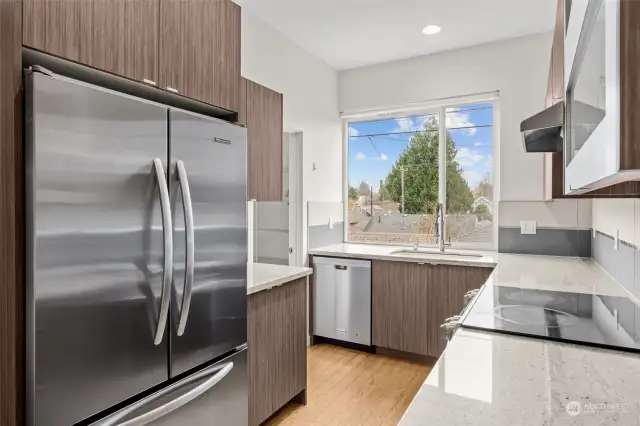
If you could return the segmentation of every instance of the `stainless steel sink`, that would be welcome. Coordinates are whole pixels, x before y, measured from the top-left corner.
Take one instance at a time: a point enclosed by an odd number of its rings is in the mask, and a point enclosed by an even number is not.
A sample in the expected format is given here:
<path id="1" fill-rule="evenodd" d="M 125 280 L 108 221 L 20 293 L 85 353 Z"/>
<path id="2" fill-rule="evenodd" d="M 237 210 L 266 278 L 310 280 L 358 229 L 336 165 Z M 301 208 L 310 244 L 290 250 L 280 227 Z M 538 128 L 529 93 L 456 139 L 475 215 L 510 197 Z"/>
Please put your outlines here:
<path id="1" fill-rule="evenodd" d="M 393 251 L 389 254 L 417 255 L 432 258 L 462 258 L 470 260 L 475 259 L 479 259 L 483 257 L 482 255 L 475 253 L 446 252 L 442 252 L 435 250 L 425 250 L 403 249 Z"/>

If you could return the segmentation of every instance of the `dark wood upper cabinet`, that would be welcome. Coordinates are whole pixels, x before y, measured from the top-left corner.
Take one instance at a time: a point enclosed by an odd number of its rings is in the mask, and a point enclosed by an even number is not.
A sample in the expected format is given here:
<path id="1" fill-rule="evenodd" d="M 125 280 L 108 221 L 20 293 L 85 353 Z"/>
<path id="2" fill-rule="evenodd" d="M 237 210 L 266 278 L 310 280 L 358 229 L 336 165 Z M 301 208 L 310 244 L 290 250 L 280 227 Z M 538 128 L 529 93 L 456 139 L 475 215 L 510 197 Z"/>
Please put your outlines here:
<path id="1" fill-rule="evenodd" d="M 241 17 L 241 8 L 230 0 L 23 0 L 23 44 L 33 48 L 135 80 L 150 80 L 163 89 L 235 112 L 239 109 Z"/>
<path id="2" fill-rule="evenodd" d="M 246 80 L 246 123 L 248 135 L 248 187 L 249 199 L 254 199 L 260 201 L 283 201 L 283 95 L 252 81 Z"/>
<path id="3" fill-rule="evenodd" d="M 158 75 L 157 69 L 158 63 L 159 0 L 24 0 L 23 37 L 23 44 L 55 55 L 136 80 L 148 80 L 157 81 Z"/>
<path id="4" fill-rule="evenodd" d="M 105 1 L 96 0 L 88 1 L 90 9 L 89 34 L 81 50 L 81 62 L 100 69 L 136 80 L 149 80 L 157 82 L 158 78 L 159 22 L 159 0 L 113 0 Z"/>
<path id="5" fill-rule="evenodd" d="M 229 0 L 160 0 L 160 87 L 177 92 L 185 96 L 227 109 L 234 112 L 238 112 L 240 73 L 240 47 L 241 11 L 239 6 Z"/>
<path id="6" fill-rule="evenodd" d="M 553 104 L 562 100 L 565 98 L 564 81 L 564 62 L 565 14 L 565 0 L 558 0 L 552 50 L 551 59 L 551 71 L 552 79 L 551 79 Z"/>
<path id="7" fill-rule="evenodd" d="M 636 181 L 623 182 L 575 195 L 565 194 L 564 182 L 565 172 L 565 161 L 563 153 L 546 153 L 544 160 L 544 199 L 548 200 L 564 198 L 624 198 L 640 196 L 640 182 Z M 545 101 L 545 107 L 549 107 L 557 103 L 565 100 L 565 57 L 565 29 L 567 12 L 566 11 L 567 2 L 563 0 L 558 0 L 554 33 L 551 54 L 547 89 Z M 639 33 L 640 14 L 624 13 L 626 28 L 631 27 L 635 24 L 636 32 Z M 640 57 L 640 48 L 632 49 L 622 56 L 630 59 L 634 54 Z M 637 81 L 637 72 L 620 72 L 623 80 L 629 76 L 633 76 L 630 80 Z M 626 8 L 633 7 L 637 3 L 624 0 L 622 4 Z M 633 38 L 623 37 L 623 52 L 628 43 L 624 45 L 624 40 L 632 40 Z M 639 108 L 627 108 L 627 111 L 637 112 Z M 638 158 L 638 155 L 631 155 L 630 158 Z M 622 91 L 621 94 L 627 93 L 631 91 Z M 634 142 L 631 146 L 638 146 Z"/>
<path id="8" fill-rule="evenodd" d="M 90 32 L 87 23 L 89 17 L 89 1 L 81 0 L 23 0 L 23 44 L 71 60 L 80 61 L 81 55 L 81 45 Z"/>

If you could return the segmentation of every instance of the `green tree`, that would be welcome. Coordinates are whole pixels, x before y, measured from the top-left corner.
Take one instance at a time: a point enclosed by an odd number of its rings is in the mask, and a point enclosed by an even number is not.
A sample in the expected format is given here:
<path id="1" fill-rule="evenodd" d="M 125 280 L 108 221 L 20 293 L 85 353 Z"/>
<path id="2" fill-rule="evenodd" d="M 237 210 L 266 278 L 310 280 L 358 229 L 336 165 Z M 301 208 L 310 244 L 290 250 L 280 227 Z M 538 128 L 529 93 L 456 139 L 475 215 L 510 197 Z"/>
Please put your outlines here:
<path id="1" fill-rule="evenodd" d="M 358 188 L 358 194 L 361 195 L 369 196 L 371 188 L 370 187 L 365 181 L 361 181 Z"/>
<path id="2" fill-rule="evenodd" d="M 402 169 L 404 169 L 405 212 L 411 214 L 434 214 L 438 201 L 438 166 L 439 126 L 435 119 L 431 118 L 425 123 L 423 132 L 419 132 L 413 135 L 407 148 L 403 151 L 385 179 L 384 187 L 393 201 L 401 203 L 401 192 Z M 473 195 L 466 181 L 462 175 L 463 171 L 456 159 L 457 147 L 448 132 L 446 140 L 447 146 L 446 160 L 447 176 L 447 213 L 465 213 L 471 211 L 473 200 Z"/>
<path id="3" fill-rule="evenodd" d="M 378 194 L 378 199 L 381 201 L 387 201 L 391 199 L 390 196 L 389 192 L 383 182 L 381 180 L 381 185 Z"/>
<path id="4" fill-rule="evenodd" d="M 358 196 L 358 192 L 356 188 L 349 185 L 348 192 L 348 196 L 350 200 L 357 200 Z"/>
<path id="5" fill-rule="evenodd" d="M 478 220 L 483 221 L 491 221 L 492 219 L 492 215 L 488 208 L 485 204 L 478 204 L 473 212 L 474 214 L 478 216 Z"/>

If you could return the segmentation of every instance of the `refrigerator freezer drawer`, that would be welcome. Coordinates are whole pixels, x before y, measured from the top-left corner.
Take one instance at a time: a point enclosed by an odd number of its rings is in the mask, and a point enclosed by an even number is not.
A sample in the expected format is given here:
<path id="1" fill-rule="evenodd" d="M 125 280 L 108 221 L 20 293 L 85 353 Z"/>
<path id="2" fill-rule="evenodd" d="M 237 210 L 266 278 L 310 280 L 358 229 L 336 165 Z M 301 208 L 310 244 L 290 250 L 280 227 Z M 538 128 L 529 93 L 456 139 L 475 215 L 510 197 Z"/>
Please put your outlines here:
<path id="1" fill-rule="evenodd" d="M 215 423 L 216 426 L 248 426 L 247 348 L 245 348 L 213 365 L 193 374 L 162 390 L 112 415 L 93 424 L 92 426 L 141 426 L 145 425 L 164 426 L 206 425 Z"/>
<path id="2" fill-rule="evenodd" d="M 314 335 L 365 345 L 371 345 L 371 262 L 367 261 L 314 257 L 314 272 L 315 276 L 314 297 Z"/>

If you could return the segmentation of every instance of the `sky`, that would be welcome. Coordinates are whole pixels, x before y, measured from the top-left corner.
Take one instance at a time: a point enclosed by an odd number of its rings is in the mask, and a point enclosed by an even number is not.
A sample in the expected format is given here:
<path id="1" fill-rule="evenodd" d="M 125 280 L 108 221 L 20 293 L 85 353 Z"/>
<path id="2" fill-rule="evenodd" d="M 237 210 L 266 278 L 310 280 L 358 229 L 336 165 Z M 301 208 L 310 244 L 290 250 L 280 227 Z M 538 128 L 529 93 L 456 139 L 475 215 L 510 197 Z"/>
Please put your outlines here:
<path id="1" fill-rule="evenodd" d="M 378 190 L 380 181 L 384 179 L 391 170 L 399 156 L 408 145 L 414 132 L 422 129 L 427 116 L 418 115 L 413 116 L 349 123 L 349 183 L 356 188 L 364 180 Z M 457 159 L 470 188 L 474 189 L 487 173 L 492 173 L 493 163 L 493 111 L 492 104 L 475 104 L 447 109 L 446 120 L 448 130 L 458 149 Z"/>

